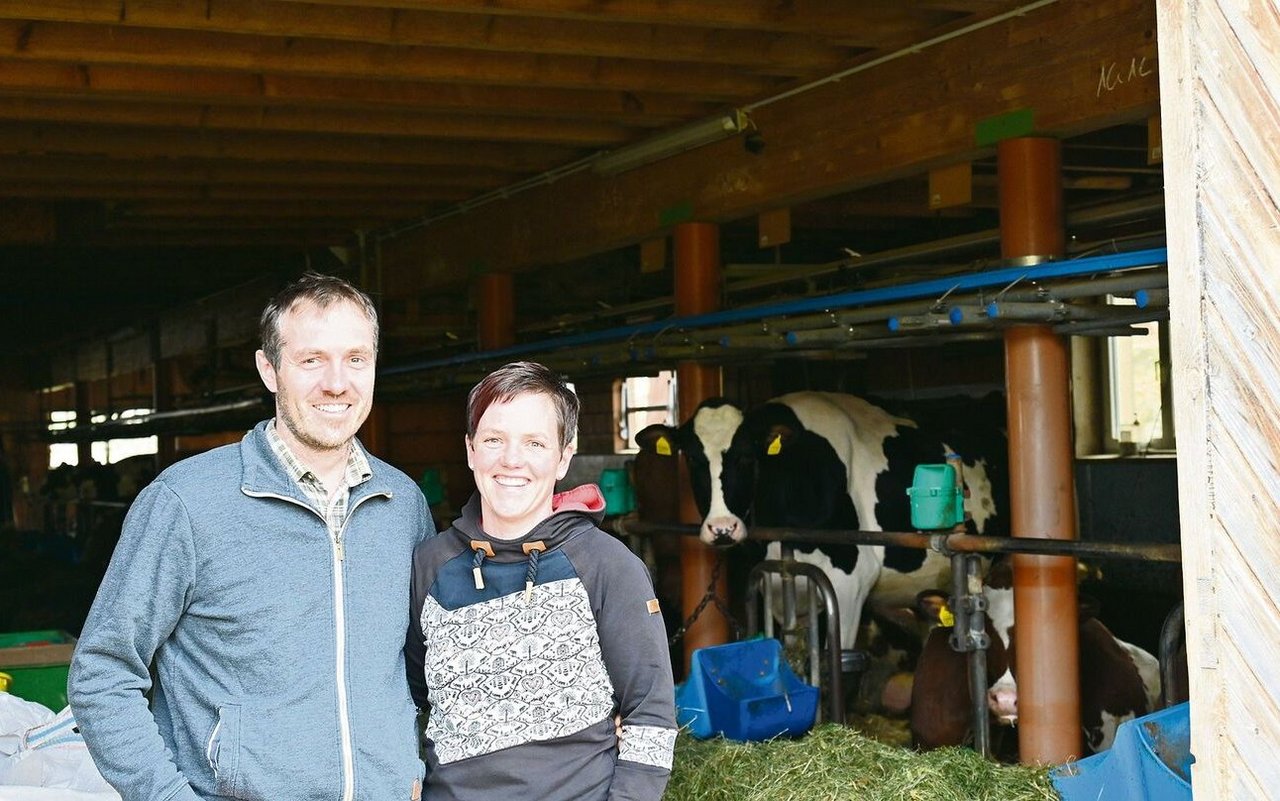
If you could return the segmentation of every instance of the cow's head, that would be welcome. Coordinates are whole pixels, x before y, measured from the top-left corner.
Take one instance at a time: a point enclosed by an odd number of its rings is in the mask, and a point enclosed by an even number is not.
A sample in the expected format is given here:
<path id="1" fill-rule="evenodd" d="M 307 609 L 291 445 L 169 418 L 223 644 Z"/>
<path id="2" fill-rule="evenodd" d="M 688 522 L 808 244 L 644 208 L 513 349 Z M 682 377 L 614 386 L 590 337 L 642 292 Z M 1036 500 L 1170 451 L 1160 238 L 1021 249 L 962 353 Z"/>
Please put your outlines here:
<path id="1" fill-rule="evenodd" d="M 989 628 L 994 630 L 996 636 L 992 638 L 992 648 L 1003 652 L 1006 669 L 990 681 L 987 695 L 988 707 L 997 720 L 1003 724 L 1014 725 L 1018 720 L 1017 662 L 1015 633 L 1016 623 L 1014 608 L 1013 571 L 1010 561 L 1002 558 L 992 565 L 984 581 L 984 593 L 988 606 Z M 1077 623 L 1082 625 L 1096 618 L 1101 604 L 1095 599 L 1081 592 L 1078 597 Z"/>
<path id="2" fill-rule="evenodd" d="M 842 503 L 850 507 L 845 490 L 844 469 L 826 441 L 804 428 L 793 411 L 780 403 L 768 403 L 746 415 L 738 407 L 720 398 L 704 401 L 689 420 L 677 429 L 666 426 L 651 426 L 636 437 L 643 450 L 648 448 L 643 439 L 656 444 L 659 450 L 683 450 L 695 501 L 703 518 L 699 537 L 710 546 L 734 546 L 747 538 L 747 518 L 761 525 L 815 525 L 830 519 L 832 508 Z M 825 449 L 829 458 L 815 461 L 816 448 Z"/>
<path id="3" fill-rule="evenodd" d="M 749 512 L 754 489 L 754 455 L 749 447 L 743 447 L 738 435 L 743 419 L 742 410 L 722 399 L 711 399 L 702 403 L 691 418 L 678 428 L 662 425 L 650 425 L 636 436 L 644 457 L 673 456 L 683 451 L 695 502 L 704 519 L 699 536 L 708 545 L 727 546 L 739 543 L 746 537 L 745 517 Z"/>

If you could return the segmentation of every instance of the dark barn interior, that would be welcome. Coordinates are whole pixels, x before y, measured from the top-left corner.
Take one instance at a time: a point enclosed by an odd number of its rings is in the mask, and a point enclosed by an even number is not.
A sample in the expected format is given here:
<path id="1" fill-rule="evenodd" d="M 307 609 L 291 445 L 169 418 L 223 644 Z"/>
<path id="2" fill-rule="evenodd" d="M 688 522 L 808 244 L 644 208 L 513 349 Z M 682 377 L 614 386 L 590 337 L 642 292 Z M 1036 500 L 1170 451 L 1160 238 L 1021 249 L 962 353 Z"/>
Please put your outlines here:
<path id="1" fill-rule="evenodd" d="M 1144 262 L 1150 305 L 1108 281 L 1125 270 L 919 294 L 910 287 L 959 285 L 999 271 L 1164 248 L 1166 229 L 1154 1 L 912 0 L 900 3 L 396 0 L 112 0 L 77 2 L 0 1 L 0 332 L 8 343 L 0 358 L 0 632 L 80 628 L 132 497 L 156 472 L 185 457 L 234 441 L 273 408 L 253 365 L 261 306 L 281 285 L 308 269 L 343 276 L 372 294 L 382 315 L 377 400 L 360 441 L 410 476 L 442 485 L 436 516 L 445 522 L 474 489 L 463 450 L 465 392 L 489 370 L 514 359 L 542 360 L 570 377 L 583 403 L 575 475 L 588 482 L 635 459 L 636 407 L 650 405 L 679 425 L 697 404 L 682 366 L 713 371 L 715 391 L 747 409 L 790 391 L 854 393 L 900 409 L 1007 393 L 1006 333 L 1020 322 L 985 312 L 992 301 L 1042 302 L 1031 322 L 1062 341 L 1070 355 L 1070 466 L 1083 541 L 1178 544 L 1179 536 L 1164 260 Z M 1182 599 L 1178 565 L 1101 559 L 1080 588 L 1102 601 L 1100 619 L 1122 638 L 1156 653 L 1164 620 Z M 1009 254 L 1010 191 L 1001 142 L 1039 138 L 1057 143 L 1061 248 Z M 709 224 L 718 272 L 711 305 L 688 311 L 682 231 Z M 680 388 L 642 399 L 632 380 L 669 372 Z M 669 577 L 689 568 L 679 545 L 659 550 L 657 569 Z"/>

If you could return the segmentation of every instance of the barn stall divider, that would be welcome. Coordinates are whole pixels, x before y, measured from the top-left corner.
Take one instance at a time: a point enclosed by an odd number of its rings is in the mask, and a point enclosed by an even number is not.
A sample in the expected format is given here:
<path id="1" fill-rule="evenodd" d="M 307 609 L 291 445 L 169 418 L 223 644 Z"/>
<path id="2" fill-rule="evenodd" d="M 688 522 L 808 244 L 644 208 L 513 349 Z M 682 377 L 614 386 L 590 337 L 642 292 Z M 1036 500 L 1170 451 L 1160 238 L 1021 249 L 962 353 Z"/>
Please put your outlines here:
<path id="1" fill-rule="evenodd" d="M 783 559 L 764 562 L 751 572 L 747 611 L 747 636 L 758 631 L 753 593 L 758 582 L 766 587 L 765 599 L 771 599 L 766 578 L 771 572 L 790 579 L 782 582 L 784 617 L 783 630 L 794 624 L 797 599 L 794 578 L 801 575 L 809 579 L 807 654 L 811 679 L 817 678 L 817 666 L 826 661 L 831 679 L 825 689 L 829 720 L 839 723 L 845 720 L 840 672 L 842 643 L 834 594 L 821 571 L 791 559 L 791 545 L 799 543 L 815 545 L 888 545 L 933 550 L 952 560 L 952 596 L 950 607 L 955 617 L 955 633 L 951 641 L 953 650 L 968 654 L 971 682 L 981 682 L 986 674 L 985 600 L 982 595 L 980 555 L 989 554 L 1024 554 L 1095 559 L 1117 559 L 1157 563 L 1180 563 L 1182 546 L 1169 543 L 1128 543 L 1071 541 L 983 536 L 952 532 L 925 532 L 853 531 L 751 527 L 747 539 L 782 543 Z M 669 534 L 698 537 L 699 526 L 647 522 L 619 516 L 606 521 L 608 527 L 640 553 L 645 540 L 652 535 Z M 1161 631 L 1159 660 L 1162 687 L 1169 688 L 1173 679 L 1173 657 L 1178 643 L 1180 606 Z M 980 692 L 971 688 L 975 750 L 990 758 L 989 713 L 984 686 Z M 819 644 L 816 595 L 822 597 L 827 640 L 824 654 Z M 771 601 L 766 600 L 766 622 L 771 610 Z"/>

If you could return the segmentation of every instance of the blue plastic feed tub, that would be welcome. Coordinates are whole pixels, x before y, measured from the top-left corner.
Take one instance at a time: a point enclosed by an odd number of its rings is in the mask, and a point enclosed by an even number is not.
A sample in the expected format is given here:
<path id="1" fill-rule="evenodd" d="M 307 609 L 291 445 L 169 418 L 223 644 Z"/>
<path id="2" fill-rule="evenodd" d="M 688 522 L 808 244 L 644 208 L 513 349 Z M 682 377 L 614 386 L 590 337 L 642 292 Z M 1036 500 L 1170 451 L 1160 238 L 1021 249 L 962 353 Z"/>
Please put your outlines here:
<path id="1" fill-rule="evenodd" d="M 738 741 L 758 741 L 780 736 L 799 736 L 808 731 L 815 723 L 819 693 L 817 689 L 800 681 L 782 657 L 780 642 L 775 639 L 759 639 L 697 649 L 692 653 L 689 677 L 676 691 L 677 722 L 697 737 L 707 738 L 719 735 Z"/>
<path id="2" fill-rule="evenodd" d="M 1110 750 L 1054 769 L 1050 778 L 1063 801 L 1191 801 L 1190 769 L 1194 759 L 1190 752 L 1189 704 L 1183 703 L 1123 724 L 1118 729 L 1115 743 Z"/>

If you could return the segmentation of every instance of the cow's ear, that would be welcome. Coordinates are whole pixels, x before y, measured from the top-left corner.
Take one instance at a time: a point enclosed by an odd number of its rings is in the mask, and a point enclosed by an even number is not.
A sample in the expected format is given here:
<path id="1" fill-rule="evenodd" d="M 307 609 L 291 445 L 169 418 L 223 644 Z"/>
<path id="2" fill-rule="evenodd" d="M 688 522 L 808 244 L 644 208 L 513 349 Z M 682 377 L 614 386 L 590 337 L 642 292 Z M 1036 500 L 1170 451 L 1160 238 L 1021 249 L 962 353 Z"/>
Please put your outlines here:
<path id="1" fill-rule="evenodd" d="M 663 456 L 673 456 L 679 449 L 676 428 L 663 424 L 652 424 L 639 432 L 636 436 L 636 441 L 641 450 Z"/>
<path id="2" fill-rule="evenodd" d="M 791 443 L 795 435 L 794 428 L 784 424 L 776 424 L 771 426 L 765 437 L 764 448 L 766 456 L 776 456 L 781 454 Z"/>

